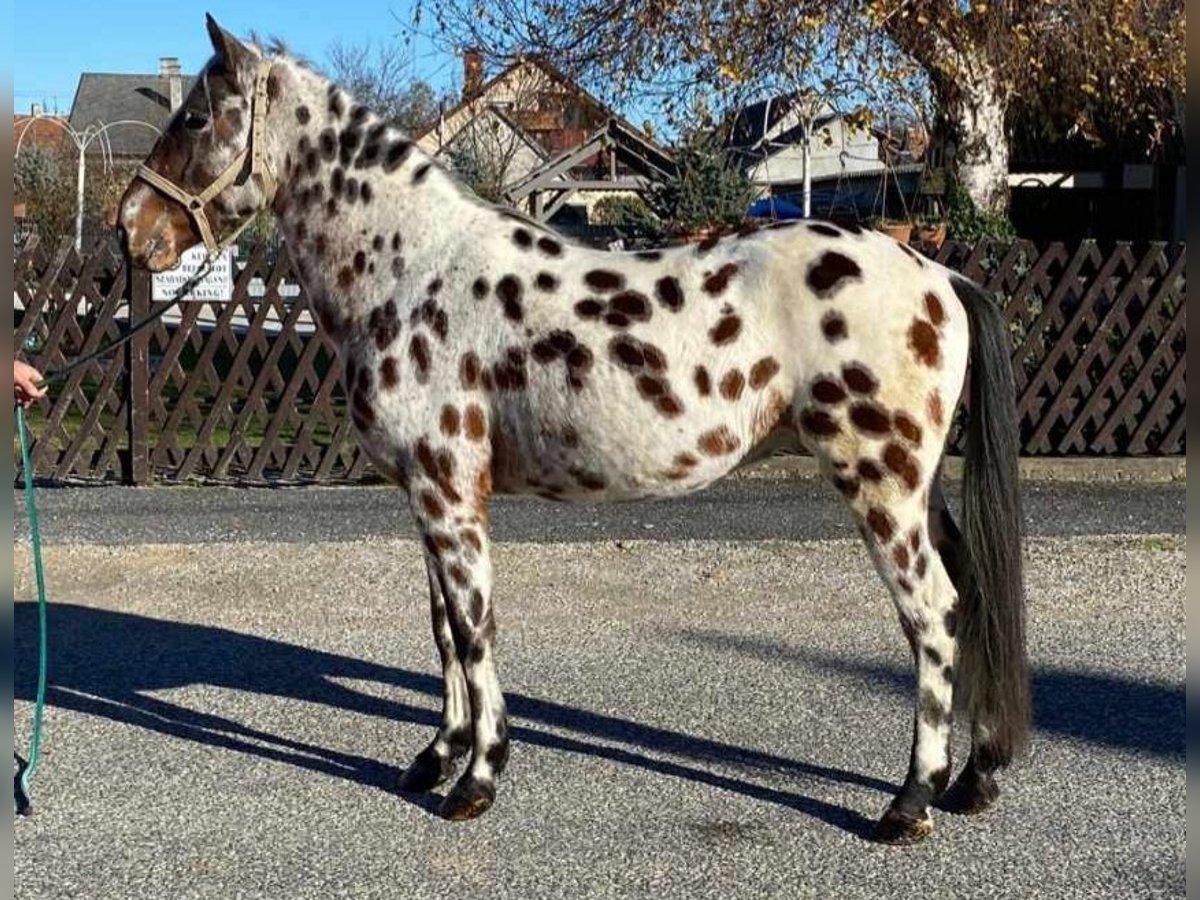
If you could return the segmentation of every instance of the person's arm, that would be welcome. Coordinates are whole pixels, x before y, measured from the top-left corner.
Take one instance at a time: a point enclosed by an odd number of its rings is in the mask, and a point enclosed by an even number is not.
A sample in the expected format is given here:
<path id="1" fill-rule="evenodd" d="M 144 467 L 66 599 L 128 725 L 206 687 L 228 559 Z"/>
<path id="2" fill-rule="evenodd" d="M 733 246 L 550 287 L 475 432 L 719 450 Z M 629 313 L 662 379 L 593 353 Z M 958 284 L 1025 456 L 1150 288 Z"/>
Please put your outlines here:
<path id="1" fill-rule="evenodd" d="M 45 395 L 45 388 L 41 385 L 42 379 L 40 372 L 31 366 L 18 360 L 14 360 L 14 389 L 16 402 L 26 408 L 32 401 Z"/>

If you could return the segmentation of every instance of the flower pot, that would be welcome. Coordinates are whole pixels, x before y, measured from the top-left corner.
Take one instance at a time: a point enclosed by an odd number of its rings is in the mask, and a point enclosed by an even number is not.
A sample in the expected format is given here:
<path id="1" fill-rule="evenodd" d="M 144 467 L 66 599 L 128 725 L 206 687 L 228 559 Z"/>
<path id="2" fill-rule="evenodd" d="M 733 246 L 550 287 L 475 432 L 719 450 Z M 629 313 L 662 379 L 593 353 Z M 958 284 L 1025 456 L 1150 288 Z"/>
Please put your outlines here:
<path id="1" fill-rule="evenodd" d="M 916 226 L 913 233 L 914 242 L 923 246 L 929 246 L 935 249 L 940 249 L 947 237 L 947 226 L 945 222 Z"/>
<path id="2" fill-rule="evenodd" d="M 913 228 L 912 224 L 908 222 L 882 222 L 875 225 L 875 230 L 879 231 L 891 237 L 900 243 L 907 245 L 911 240 Z"/>

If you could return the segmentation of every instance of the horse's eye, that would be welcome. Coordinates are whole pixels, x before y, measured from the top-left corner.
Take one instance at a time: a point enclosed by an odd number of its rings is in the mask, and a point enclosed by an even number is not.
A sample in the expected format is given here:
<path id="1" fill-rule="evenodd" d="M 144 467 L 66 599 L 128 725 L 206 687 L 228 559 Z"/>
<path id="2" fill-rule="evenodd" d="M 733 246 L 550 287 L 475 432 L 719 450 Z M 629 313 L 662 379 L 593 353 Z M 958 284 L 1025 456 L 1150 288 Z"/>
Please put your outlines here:
<path id="1" fill-rule="evenodd" d="M 189 130 L 196 131 L 202 130 L 208 123 L 208 116 L 194 111 L 186 111 L 182 125 Z"/>

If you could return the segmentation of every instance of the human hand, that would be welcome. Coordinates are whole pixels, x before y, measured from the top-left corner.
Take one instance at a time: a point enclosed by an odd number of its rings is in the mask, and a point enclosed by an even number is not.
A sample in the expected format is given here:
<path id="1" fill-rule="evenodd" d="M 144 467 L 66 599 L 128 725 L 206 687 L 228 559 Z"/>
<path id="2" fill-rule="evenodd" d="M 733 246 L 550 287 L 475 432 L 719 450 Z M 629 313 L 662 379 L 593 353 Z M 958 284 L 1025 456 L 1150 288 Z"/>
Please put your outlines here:
<path id="1" fill-rule="evenodd" d="M 18 360 L 14 360 L 14 389 L 16 402 L 23 407 L 27 407 L 35 400 L 45 396 L 45 389 L 41 383 L 43 379 L 41 373 L 31 366 Z"/>

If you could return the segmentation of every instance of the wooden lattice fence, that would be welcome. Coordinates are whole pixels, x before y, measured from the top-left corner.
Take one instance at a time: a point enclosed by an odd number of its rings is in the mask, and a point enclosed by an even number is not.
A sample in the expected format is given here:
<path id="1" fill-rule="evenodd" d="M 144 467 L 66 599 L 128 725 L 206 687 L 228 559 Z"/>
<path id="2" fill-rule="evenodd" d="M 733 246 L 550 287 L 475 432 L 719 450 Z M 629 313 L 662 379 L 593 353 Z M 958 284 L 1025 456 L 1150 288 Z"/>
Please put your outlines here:
<path id="1" fill-rule="evenodd" d="M 314 321 L 286 253 L 254 247 L 228 302 L 188 302 L 134 338 L 126 347 L 75 372 L 31 413 L 37 475 L 60 480 L 121 480 L 133 484 L 194 479 L 248 483 L 358 481 L 373 474 L 351 433 L 335 348 Z M 1176 455 L 1185 451 L 1185 248 L 1156 244 L 1136 251 L 1125 244 L 1105 250 L 1091 242 L 1078 246 L 1016 244 L 945 245 L 937 259 L 981 282 L 1002 300 L 1012 333 L 1024 453 L 1031 455 Z M 36 246 L 16 257 L 16 339 L 32 363 L 49 372 L 115 339 L 155 309 L 145 273 L 129 273 L 111 245 L 104 244 L 80 257 L 68 242 L 52 253 Z"/>

